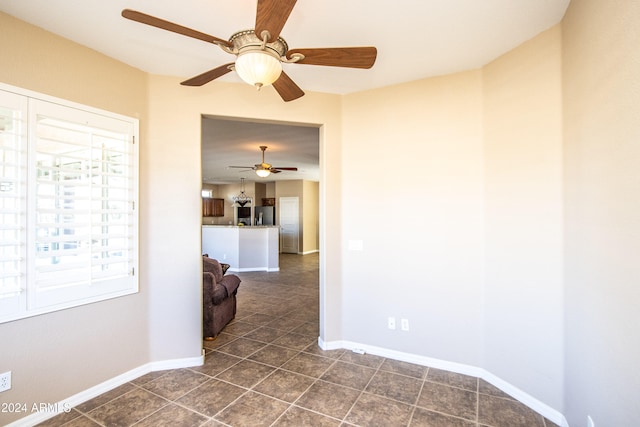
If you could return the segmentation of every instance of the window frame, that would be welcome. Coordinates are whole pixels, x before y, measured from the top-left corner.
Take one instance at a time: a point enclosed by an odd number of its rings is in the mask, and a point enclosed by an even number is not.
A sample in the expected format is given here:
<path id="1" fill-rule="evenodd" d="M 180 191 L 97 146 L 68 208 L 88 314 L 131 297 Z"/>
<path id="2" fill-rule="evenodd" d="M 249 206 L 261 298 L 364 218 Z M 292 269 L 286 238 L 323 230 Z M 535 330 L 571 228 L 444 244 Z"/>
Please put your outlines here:
<path id="1" fill-rule="evenodd" d="M 13 137 L 24 145 L 22 151 L 26 157 L 26 165 L 18 192 L 22 195 L 18 200 L 25 208 L 21 222 L 20 251 L 20 289 L 16 292 L 3 291 L 0 281 L 0 324 L 16 320 L 133 294 L 139 293 L 139 143 L 139 123 L 138 119 L 0 83 L 0 94 L 14 100 L 19 99 L 24 123 L 20 126 L 20 131 L 27 134 Z M 73 287 L 70 282 L 62 281 L 56 290 L 46 290 L 36 282 L 36 265 L 38 238 L 36 234 L 36 219 L 43 211 L 38 206 L 37 188 L 38 184 L 38 172 L 36 147 L 39 141 L 38 122 L 43 115 L 66 125 L 76 123 L 81 129 L 81 134 L 87 136 L 89 142 L 79 144 L 80 149 L 93 154 L 88 155 L 88 163 L 101 163 L 92 160 L 97 152 L 102 157 L 106 151 L 112 155 L 102 163 L 110 163 L 120 170 L 116 175 L 124 185 L 117 191 L 110 191 L 114 187 L 109 180 L 94 185 L 102 188 L 98 197 L 93 190 L 82 200 L 91 206 L 89 215 L 95 215 L 93 206 L 97 204 L 100 208 L 95 211 L 100 213 L 116 201 L 116 193 L 120 209 L 117 213 L 126 217 L 120 224 L 111 219 L 102 219 L 100 230 L 107 230 L 105 234 L 96 239 L 93 228 L 97 226 L 90 220 L 88 243 L 90 255 L 82 258 L 81 268 L 90 272 L 86 283 Z M 101 280 L 92 271 L 97 267 L 102 268 L 106 264 L 103 246 L 117 240 L 126 249 L 115 252 L 120 258 L 120 269 L 107 274 L 108 278 Z M 77 182 L 91 186 L 92 180 L 109 174 L 98 166 L 87 167 Z M 105 135 L 115 135 L 112 140 L 120 143 L 121 150 L 115 156 L 107 144 L 95 144 L 95 140 Z M 71 228 L 77 226 L 78 211 L 73 203 L 72 208 L 63 212 L 72 214 Z M 64 182 L 57 178 L 51 185 L 65 187 Z M 118 236 L 108 230 L 111 225 L 121 231 Z M 91 255 L 95 244 L 99 248 L 98 255 Z M 100 218 L 114 218 L 118 215 L 109 216 L 110 210 Z M 119 162 L 111 162 L 111 158 L 120 158 Z"/>

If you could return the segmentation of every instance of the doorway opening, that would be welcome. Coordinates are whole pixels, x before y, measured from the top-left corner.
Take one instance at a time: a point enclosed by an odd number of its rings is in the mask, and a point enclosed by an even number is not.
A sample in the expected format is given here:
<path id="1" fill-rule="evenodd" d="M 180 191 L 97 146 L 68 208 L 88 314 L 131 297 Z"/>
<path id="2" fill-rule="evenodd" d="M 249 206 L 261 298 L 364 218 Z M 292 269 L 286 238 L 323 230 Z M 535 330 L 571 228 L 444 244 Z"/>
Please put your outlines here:
<path id="1" fill-rule="evenodd" d="M 203 216 L 202 226 L 236 226 L 236 207 L 233 198 L 238 195 L 242 179 L 245 193 L 252 201 L 243 207 L 251 207 L 251 222 L 250 226 L 259 226 L 261 207 L 274 206 L 274 221 L 280 235 L 279 253 L 295 253 L 303 257 L 315 253 L 321 256 L 320 235 L 323 208 L 320 204 L 321 165 L 321 125 L 316 125 L 232 118 L 221 116 L 203 115 L 201 119 L 201 141 L 202 191 L 211 191 L 214 198 L 225 200 L 223 210 L 216 216 Z M 280 172 L 272 173 L 265 177 L 258 176 L 256 168 L 265 163 L 284 169 Z M 297 225 L 291 225 L 292 213 L 297 208 Z M 293 207 L 290 201 L 297 198 L 297 207 Z M 284 225 L 282 213 L 288 214 Z M 318 280 L 325 276 L 320 270 Z M 321 292 L 319 306 L 323 305 Z M 267 150 L 261 150 L 261 146 L 268 146 Z"/>

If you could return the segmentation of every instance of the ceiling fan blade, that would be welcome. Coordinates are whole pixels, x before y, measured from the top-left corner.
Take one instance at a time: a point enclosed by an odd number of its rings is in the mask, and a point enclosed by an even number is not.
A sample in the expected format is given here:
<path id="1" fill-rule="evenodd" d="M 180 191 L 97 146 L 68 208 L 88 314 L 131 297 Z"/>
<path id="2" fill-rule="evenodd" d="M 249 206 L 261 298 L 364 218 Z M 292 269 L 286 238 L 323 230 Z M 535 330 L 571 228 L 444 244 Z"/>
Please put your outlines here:
<path id="1" fill-rule="evenodd" d="M 254 169 L 254 167 L 246 166 L 227 166 L 227 168 L 238 168 L 252 170 Z"/>
<path id="2" fill-rule="evenodd" d="M 278 79 L 273 84 L 274 87 L 284 101 L 287 102 L 300 98 L 304 95 L 304 91 L 297 86 L 295 82 L 283 71 Z"/>
<path id="3" fill-rule="evenodd" d="M 281 171 L 296 171 L 299 169 L 296 167 L 272 167 L 271 170 L 272 171 L 276 170 Z"/>
<path id="4" fill-rule="evenodd" d="M 205 72 L 199 75 L 187 80 L 180 83 L 181 85 L 188 86 L 201 86 L 213 80 L 226 74 L 232 70 L 228 67 L 234 64 L 230 63 L 218 67 L 214 69 Z"/>
<path id="5" fill-rule="evenodd" d="M 336 48 L 320 48 L 298 49 L 289 50 L 287 54 L 287 58 L 291 58 L 296 53 L 303 54 L 305 58 L 295 63 L 302 64 L 343 67 L 354 68 L 362 68 L 367 69 L 372 67 L 376 60 L 378 50 L 374 47 L 340 47 Z"/>
<path id="6" fill-rule="evenodd" d="M 233 45 L 228 41 L 185 27 L 165 20 L 148 15 L 147 14 L 129 9 L 124 9 L 121 14 L 125 18 L 148 25 L 183 35 L 201 40 L 209 43 L 220 44 L 230 47 Z"/>
<path id="7" fill-rule="evenodd" d="M 296 0 L 258 0 L 256 16 L 255 32 L 260 38 L 263 31 L 269 31 L 270 35 L 270 42 L 275 40 L 279 37 L 280 33 L 286 22 L 292 10 L 296 3 Z"/>

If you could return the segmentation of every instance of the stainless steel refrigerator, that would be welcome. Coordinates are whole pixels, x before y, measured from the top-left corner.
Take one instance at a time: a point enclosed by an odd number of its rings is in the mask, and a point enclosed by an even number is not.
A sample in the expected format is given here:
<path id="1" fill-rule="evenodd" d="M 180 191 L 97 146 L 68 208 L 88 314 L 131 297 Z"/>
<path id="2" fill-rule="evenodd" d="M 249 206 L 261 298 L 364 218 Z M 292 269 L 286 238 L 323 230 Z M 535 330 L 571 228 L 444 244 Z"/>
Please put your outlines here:
<path id="1" fill-rule="evenodd" d="M 259 206 L 254 208 L 254 216 L 255 214 L 254 224 L 259 225 L 275 225 L 275 206 Z"/>

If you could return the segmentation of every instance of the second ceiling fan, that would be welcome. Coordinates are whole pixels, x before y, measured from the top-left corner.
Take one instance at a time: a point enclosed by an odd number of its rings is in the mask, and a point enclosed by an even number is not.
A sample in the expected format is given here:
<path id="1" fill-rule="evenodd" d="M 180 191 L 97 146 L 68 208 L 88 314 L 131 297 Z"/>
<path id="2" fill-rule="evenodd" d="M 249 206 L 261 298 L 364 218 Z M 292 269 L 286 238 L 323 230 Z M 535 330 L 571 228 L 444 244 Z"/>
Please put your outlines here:
<path id="1" fill-rule="evenodd" d="M 265 163 L 265 152 L 268 147 L 266 146 L 260 146 L 262 153 L 262 164 L 255 164 L 253 167 L 249 166 L 228 166 L 228 168 L 240 168 L 248 170 L 254 170 L 259 177 L 266 177 L 273 173 L 279 173 L 283 171 L 298 171 L 297 167 L 275 167 L 268 163 Z"/>
<path id="2" fill-rule="evenodd" d="M 291 63 L 369 69 L 375 62 L 378 50 L 374 47 L 349 47 L 290 49 L 280 34 L 297 0 L 258 0 L 255 25 L 255 29 L 236 32 L 227 40 L 222 39 L 158 18 L 136 11 L 124 8 L 121 15 L 128 19 L 214 44 L 226 52 L 237 56 L 235 62 L 225 64 L 182 82 L 185 86 L 201 86 L 234 70 L 243 80 L 259 89 L 264 86 L 272 85 L 284 101 L 291 101 L 302 97 L 304 93 L 282 69 L 282 63 Z"/>

